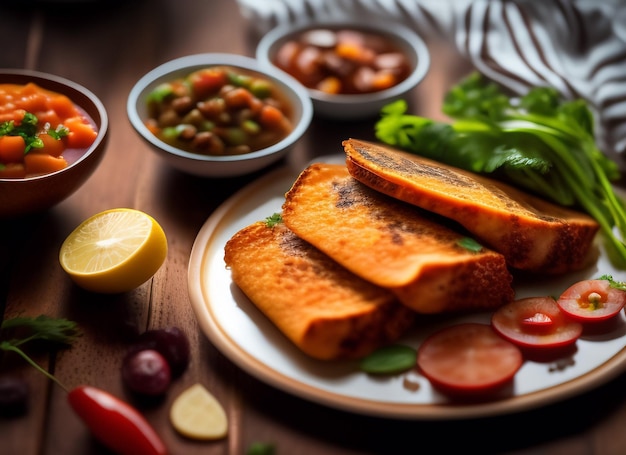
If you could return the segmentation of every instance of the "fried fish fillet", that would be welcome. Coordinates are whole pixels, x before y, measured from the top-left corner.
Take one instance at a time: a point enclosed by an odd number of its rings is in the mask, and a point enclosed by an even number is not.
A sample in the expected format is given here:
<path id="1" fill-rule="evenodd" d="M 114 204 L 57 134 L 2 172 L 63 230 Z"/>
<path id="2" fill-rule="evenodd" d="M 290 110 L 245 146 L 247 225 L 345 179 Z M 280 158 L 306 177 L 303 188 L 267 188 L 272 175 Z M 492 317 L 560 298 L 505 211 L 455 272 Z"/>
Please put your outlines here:
<path id="1" fill-rule="evenodd" d="M 526 271 L 556 274 L 578 270 L 589 264 L 594 238 L 599 228 L 596 221 L 585 214 L 556 205 L 495 180 L 490 179 L 456 168 L 379 144 L 352 139 L 343 142 L 348 170 L 353 177 L 371 188 L 456 221 L 488 246 L 504 255 L 509 266 Z"/>
<path id="2" fill-rule="evenodd" d="M 420 313 L 433 313 L 496 308 L 513 299 L 512 277 L 501 254 L 484 248 L 474 251 L 463 246 L 464 235 L 442 224 L 440 217 L 370 189 L 353 178 L 344 165 L 314 164 L 303 171 L 286 195 L 282 214 L 284 223 L 296 234 L 363 279 L 390 290 L 408 307 Z"/>
<path id="3" fill-rule="evenodd" d="M 399 303 L 396 297 L 389 291 L 360 279 L 311 245 L 299 238 L 282 223 L 270 227 L 264 222 L 257 222 L 237 232 L 225 245 L 225 262 L 231 271 L 233 281 L 249 298 L 277 327 L 280 331 L 305 353 L 312 357 L 325 360 L 344 358 L 358 358 L 368 354 L 375 349 L 398 339 L 413 324 L 415 313 Z"/>

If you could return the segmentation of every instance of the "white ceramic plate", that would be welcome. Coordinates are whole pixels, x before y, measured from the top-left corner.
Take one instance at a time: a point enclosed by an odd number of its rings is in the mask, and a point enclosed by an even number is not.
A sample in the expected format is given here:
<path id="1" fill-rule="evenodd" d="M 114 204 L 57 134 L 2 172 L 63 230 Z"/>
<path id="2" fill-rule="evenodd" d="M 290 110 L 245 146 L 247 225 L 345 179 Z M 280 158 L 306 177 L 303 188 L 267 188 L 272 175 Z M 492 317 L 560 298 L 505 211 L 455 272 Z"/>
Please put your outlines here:
<path id="1" fill-rule="evenodd" d="M 608 381 L 626 370 L 626 318 L 623 311 L 610 332 L 584 337 L 577 342 L 577 351 L 569 358 L 548 362 L 526 361 L 516 376 L 512 387 L 498 400 L 484 403 L 460 404 L 452 402 L 432 389 L 427 380 L 416 372 L 383 378 L 370 376 L 359 371 L 357 362 L 327 362 L 312 360 L 293 346 L 232 282 L 223 259 L 225 243 L 237 230 L 280 211 L 284 195 L 298 175 L 294 170 L 279 169 L 243 189 L 223 204 L 203 225 L 194 243 L 189 262 L 188 281 L 191 302 L 202 330 L 218 349 L 240 367 L 257 378 L 284 391 L 324 405 L 361 414 L 404 419 L 421 419 L 470 418 L 510 413 L 538 407 L 579 394 Z M 557 295 L 576 281 L 611 273 L 616 280 L 626 281 L 626 272 L 615 270 L 607 260 L 604 251 L 600 248 L 600 257 L 595 265 L 581 272 L 553 279 L 515 285 L 517 298 L 535 295 Z M 428 334 L 442 325 L 427 325 L 404 337 L 400 342 L 417 347 Z M 446 324 L 469 320 L 488 323 L 490 314 L 484 314 L 447 320 Z"/>

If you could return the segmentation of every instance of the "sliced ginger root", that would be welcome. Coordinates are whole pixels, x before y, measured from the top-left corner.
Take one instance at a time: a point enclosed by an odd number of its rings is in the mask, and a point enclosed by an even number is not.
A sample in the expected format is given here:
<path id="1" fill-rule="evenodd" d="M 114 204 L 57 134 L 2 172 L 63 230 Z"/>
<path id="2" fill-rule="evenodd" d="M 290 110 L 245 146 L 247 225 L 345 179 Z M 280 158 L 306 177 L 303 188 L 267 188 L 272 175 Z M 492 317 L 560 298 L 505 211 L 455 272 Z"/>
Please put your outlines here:
<path id="1" fill-rule="evenodd" d="M 225 412 L 222 406 L 217 400 L 203 385 L 198 383 L 185 390 L 174 401 L 170 410 L 170 421 L 174 428 L 183 436 L 198 440 L 210 440 L 219 439 L 225 437 L 228 431 L 228 420 Z"/>

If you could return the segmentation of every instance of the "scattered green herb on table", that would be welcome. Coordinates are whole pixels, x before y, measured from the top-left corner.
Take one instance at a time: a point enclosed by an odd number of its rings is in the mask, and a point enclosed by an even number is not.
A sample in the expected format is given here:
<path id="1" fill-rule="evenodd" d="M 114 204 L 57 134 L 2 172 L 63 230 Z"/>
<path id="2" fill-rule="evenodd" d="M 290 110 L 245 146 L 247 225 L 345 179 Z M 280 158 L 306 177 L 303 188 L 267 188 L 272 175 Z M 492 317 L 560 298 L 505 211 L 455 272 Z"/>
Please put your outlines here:
<path id="1" fill-rule="evenodd" d="M 12 334 L 19 334 L 21 338 L 13 338 L 0 341 L 0 350 L 13 352 L 19 355 L 31 365 L 43 374 L 64 388 L 55 377 L 50 374 L 34 362 L 21 348 L 25 343 L 38 340 L 68 346 L 81 334 L 75 322 L 64 319 L 57 319 L 42 315 L 35 317 L 17 317 L 10 319 L 4 320 L 0 326 L 0 330 L 7 331 Z"/>
<path id="2" fill-rule="evenodd" d="M 563 100 L 555 89 L 547 87 L 536 87 L 520 98 L 510 97 L 496 84 L 487 80 L 478 73 L 474 73 L 450 90 L 444 99 L 442 111 L 453 120 L 448 123 L 408 114 L 406 102 L 400 100 L 385 106 L 375 127 L 377 139 L 388 144 L 444 163 L 475 172 L 491 174 L 497 178 L 504 178 L 516 185 L 536 193 L 559 204 L 584 210 L 599 223 L 610 256 L 616 265 L 626 268 L 626 214 L 625 203 L 614 191 L 611 183 L 620 177 L 617 165 L 600 151 L 595 140 L 593 115 L 585 100 Z"/>
<path id="3" fill-rule="evenodd" d="M 274 444 L 269 443 L 255 442 L 250 445 L 247 450 L 246 455 L 274 455 L 276 452 L 276 448 Z"/>

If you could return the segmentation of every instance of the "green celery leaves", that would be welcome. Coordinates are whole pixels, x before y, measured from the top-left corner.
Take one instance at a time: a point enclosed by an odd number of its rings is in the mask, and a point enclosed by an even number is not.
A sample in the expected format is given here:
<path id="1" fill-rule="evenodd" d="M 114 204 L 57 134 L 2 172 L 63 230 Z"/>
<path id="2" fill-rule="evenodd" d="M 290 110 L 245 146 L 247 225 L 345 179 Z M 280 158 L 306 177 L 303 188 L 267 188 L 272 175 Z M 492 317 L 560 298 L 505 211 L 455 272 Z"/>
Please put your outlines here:
<path id="1" fill-rule="evenodd" d="M 563 100 L 555 89 L 548 87 L 536 87 L 520 98 L 511 97 L 498 85 L 487 80 L 478 73 L 473 73 L 450 90 L 444 98 L 442 112 L 452 119 L 450 123 L 434 121 L 430 119 L 408 114 L 406 101 L 398 100 L 382 108 L 380 120 L 375 125 L 376 138 L 390 145 L 451 165 L 478 173 L 491 174 L 493 178 L 503 179 L 561 205 L 584 210 L 599 223 L 612 261 L 619 267 L 626 268 L 626 215 L 625 202 L 614 192 L 611 182 L 620 178 L 618 166 L 598 149 L 595 139 L 593 114 L 584 100 Z"/>

